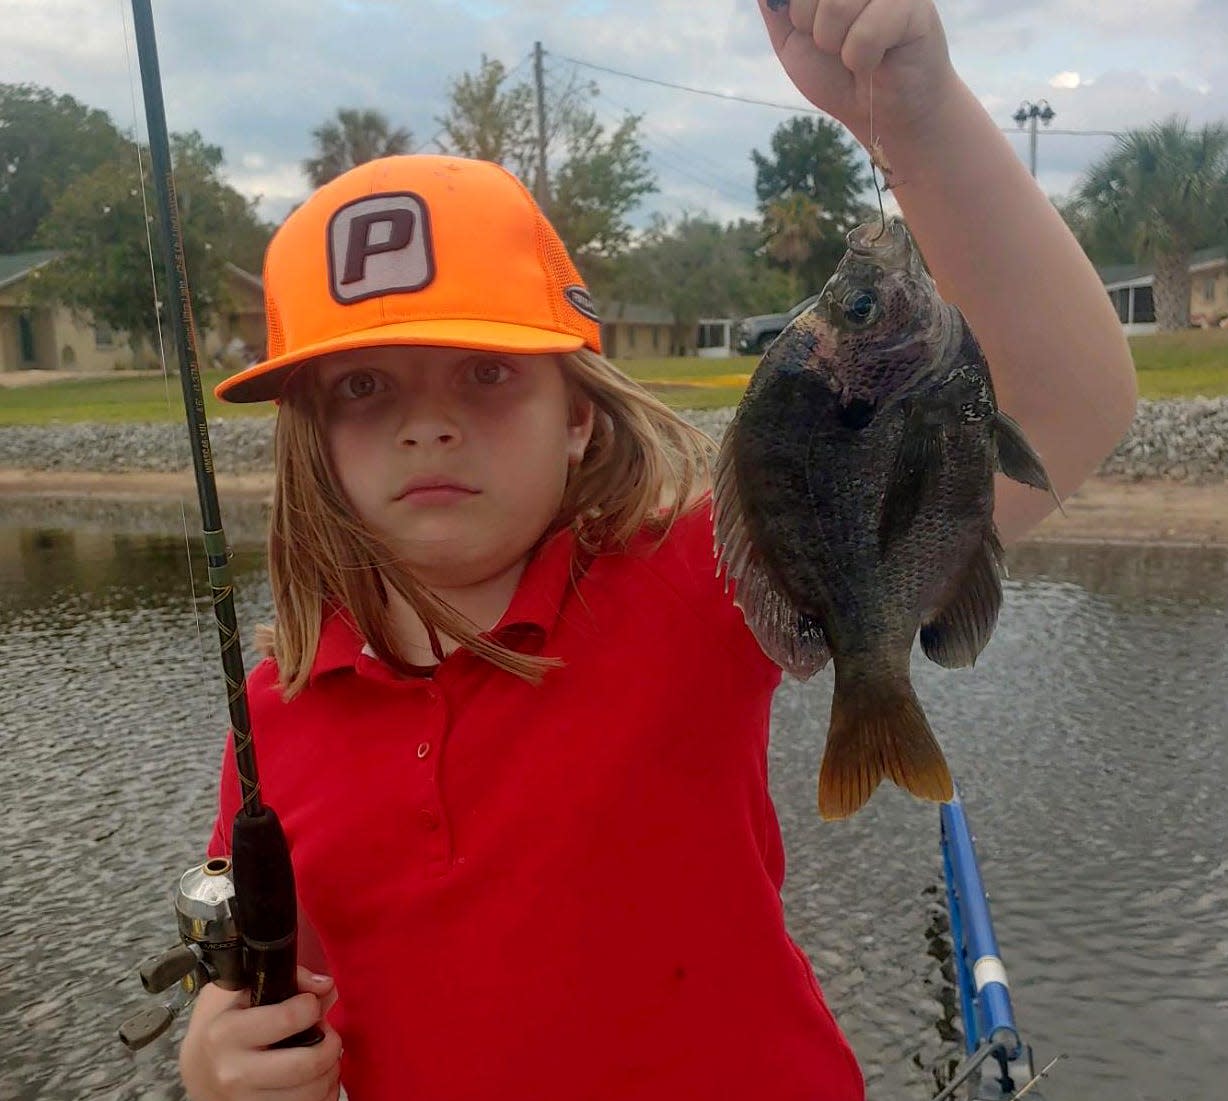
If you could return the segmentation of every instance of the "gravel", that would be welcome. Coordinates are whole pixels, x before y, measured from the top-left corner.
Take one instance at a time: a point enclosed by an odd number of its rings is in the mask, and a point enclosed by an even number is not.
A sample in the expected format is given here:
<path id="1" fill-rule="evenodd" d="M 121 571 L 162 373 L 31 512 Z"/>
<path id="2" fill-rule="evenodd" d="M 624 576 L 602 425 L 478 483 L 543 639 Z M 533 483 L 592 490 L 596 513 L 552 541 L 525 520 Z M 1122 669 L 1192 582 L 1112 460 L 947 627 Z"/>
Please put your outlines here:
<path id="1" fill-rule="evenodd" d="M 1133 427 L 1100 469 L 1102 475 L 1126 479 L 1160 478 L 1197 483 L 1228 481 L 1228 397 L 1140 402 Z M 0 428 L 0 466 L 38 470 L 78 470 L 100 472 L 173 471 L 190 469 L 186 429 L 182 424 L 75 424 L 58 426 L 13 426 Z M 266 471 L 271 467 L 272 419 L 214 419 L 208 425 L 218 471 L 233 474 Z M 710 411 L 687 411 L 684 416 L 718 439 L 732 416 L 732 408 Z"/>

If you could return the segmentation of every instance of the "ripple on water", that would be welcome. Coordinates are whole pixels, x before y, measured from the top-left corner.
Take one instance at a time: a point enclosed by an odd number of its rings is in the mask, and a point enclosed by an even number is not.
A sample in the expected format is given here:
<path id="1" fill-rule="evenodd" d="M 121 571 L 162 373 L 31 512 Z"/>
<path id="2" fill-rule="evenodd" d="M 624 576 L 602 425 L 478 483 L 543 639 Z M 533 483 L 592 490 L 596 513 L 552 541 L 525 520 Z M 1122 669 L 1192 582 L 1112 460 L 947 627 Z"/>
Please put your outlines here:
<path id="1" fill-rule="evenodd" d="M 1063 1053 L 1044 1090 L 1047 1101 L 1110 1097 L 1152 1101 L 1219 1096 L 1222 1040 L 1228 1033 L 1228 815 L 1221 791 L 1228 772 L 1228 554 L 1030 547 L 1014 553 L 999 630 L 974 670 L 945 671 L 915 657 L 916 687 L 965 794 L 1022 1029 L 1043 1064 Z M 6 763 L 0 782 L 6 828 L 0 836 L 0 1036 L 0 1100 L 105 1098 L 180 1101 L 171 1041 L 131 1057 L 113 1038 L 118 1021 L 145 1002 L 134 967 L 173 937 L 170 896 L 176 874 L 197 859 L 211 822 L 225 720 L 212 624 L 195 620 L 181 536 L 0 526 L 0 728 Z M 865 1068 L 870 1098 L 931 1097 L 961 1051 L 934 810 L 887 787 L 849 822 L 822 823 L 815 812 L 815 783 L 830 704 L 830 674 L 804 686 L 786 680 L 773 705 L 772 782 L 787 849 L 786 916 Z M 237 561 L 241 622 L 249 626 L 270 614 L 256 555 Z"/>

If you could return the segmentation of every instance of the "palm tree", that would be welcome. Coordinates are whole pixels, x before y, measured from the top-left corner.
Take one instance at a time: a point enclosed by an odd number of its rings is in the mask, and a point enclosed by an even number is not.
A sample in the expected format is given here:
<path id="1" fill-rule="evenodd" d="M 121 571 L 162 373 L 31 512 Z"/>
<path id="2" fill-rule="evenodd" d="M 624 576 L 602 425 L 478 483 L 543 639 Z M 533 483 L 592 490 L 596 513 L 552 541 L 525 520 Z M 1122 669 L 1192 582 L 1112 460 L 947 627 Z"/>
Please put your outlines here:
<path id="1" fill-rule="evenodd" d="M 808 294 L 818 290 L 832 273 L 845 248 L 843 226 L 811 196 L 799 191 L 766 202 L 763 207 L 763 225 L 766 255 L 796 278 Z"/>
<path id="2" fill-rule="evenodd" d="M 313 186 L 318 188 L 353 167 L 380 157 L 405 153 L 410 150 L 412 142 L 410 131 L 404 128 L 392 130 L 386 117 L 380 111 L 339 108 L 336 120 L 330 120 L 312 131 L 318 155 L 304 160 L 303 166 Z"/>
<path id="3" fill-rule="evenodd" d="M 1192 253 L 1198 248 L 1228 240 L 1228 126 L 1220 123 L 1204 125 L 1200 131 L 1191 131 L 1186 120 L 1174 117 L 1144 129 L 1132 130 L 1118 139 L 1116 149 L 1090 168 L 1077 192 L 1085 212 L 1087 233 L 1102 240 L 1115 237 L 1127 243 L 1135 260 L 1154 265 L 1154 302 L 1158 329 L 1169 332 L 1188 326 L 1190 287 L 1189 267 Z"/>

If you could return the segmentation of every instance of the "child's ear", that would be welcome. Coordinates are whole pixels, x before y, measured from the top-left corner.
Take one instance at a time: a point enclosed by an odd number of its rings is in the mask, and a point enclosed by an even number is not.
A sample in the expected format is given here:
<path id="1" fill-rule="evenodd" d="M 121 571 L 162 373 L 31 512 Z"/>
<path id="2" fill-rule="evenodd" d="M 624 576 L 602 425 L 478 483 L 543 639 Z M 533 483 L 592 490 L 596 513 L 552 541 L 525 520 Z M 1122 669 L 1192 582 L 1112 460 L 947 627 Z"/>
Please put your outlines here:
<path id="1" fill-rule="evenodd" d="M 578 464 L 583 458 L 593 431 L 595 412 L 594 402 L 584 394 L 575 393 L 569 403 L 568 438 L 568 459 L 570 464 Z"/>

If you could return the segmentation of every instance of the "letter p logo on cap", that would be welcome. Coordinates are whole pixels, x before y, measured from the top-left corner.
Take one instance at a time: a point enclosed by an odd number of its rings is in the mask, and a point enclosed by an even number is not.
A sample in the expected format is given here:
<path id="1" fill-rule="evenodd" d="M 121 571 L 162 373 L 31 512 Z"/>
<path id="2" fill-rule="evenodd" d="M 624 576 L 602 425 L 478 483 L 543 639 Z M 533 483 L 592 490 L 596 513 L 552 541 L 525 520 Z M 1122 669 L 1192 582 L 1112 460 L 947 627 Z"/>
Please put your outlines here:
<path id="1" fill-rule="evenodd" d="M 371 196 L 349 203 L 335 212 L 328 225 L 330 289 L 333 298 L 340 303 L 347 304 L 390 293 L 416 291 L 426 286 L 434 279 L 434 262 L 429 220 L 425 204 L 419 196 L 407 192 Z"/>

